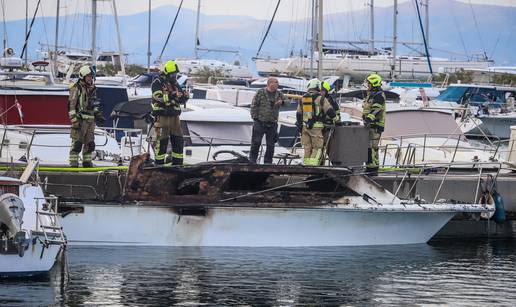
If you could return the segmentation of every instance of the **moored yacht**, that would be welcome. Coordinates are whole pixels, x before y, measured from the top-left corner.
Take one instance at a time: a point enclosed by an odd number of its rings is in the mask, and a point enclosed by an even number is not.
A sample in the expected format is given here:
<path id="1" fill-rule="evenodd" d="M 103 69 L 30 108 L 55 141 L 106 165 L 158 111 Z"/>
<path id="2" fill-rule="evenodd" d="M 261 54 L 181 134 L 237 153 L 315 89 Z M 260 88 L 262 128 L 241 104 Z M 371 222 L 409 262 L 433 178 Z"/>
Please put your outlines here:
<path id="1" fill-rule="evenodd" d="M 277 165 L 259 165 L 242 162 L 222 163 L 207 163 L 186 167 L 145 167 L 146 156 L 140 156 L 132 160 L 124 190 L 124 202 L 100 203 L 85 200 L 77 203 L 69 202 L 63 208 L 62 224 L 66 228 L 70 244 L 80 245 L 223 246 L 269 246 L 288 247 L 311 246 L 346 246 L 425 243 L 457 213 L 468 212 L 473 214 L 492 212 L 492 207 L 472 204 L 453 204 L 443 201 L 402 200 L 362 174 L 353 172 L 346 168 L 331 168 Z"/>
<path id="2" fill-rule="evenodd" d="M 0 277 L 22 277 L 48 273 L 55 263 L 60 252 L 64 252 L 66 240 L 58 220 L 57 197 L 45 197 L 40 186 L 26 181 L 36 164 L 32 162 L 19 180 L 8 177 L 0 177 L 0 183 L 3 193 L 0 197 Z"/>

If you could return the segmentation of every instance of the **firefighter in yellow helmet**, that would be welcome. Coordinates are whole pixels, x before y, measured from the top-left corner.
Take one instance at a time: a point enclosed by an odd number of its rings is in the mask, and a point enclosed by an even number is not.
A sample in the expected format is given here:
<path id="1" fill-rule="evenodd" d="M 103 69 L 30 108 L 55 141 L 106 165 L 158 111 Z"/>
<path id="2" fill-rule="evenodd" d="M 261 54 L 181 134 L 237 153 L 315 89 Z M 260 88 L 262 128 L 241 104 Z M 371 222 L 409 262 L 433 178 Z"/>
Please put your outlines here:
<path id="1" fill-rule="evenodd" d="M 105 120 L 100 109 L 100 104 L 97 100 L 96 95 L 96 88 L 94 84 L 94 74 L 92 69 L 88 64 L 80 68 L 78 81 L 70 86 L 68 104 L 68 112 L 71 125 L 71 131 L 70 136 L 72 140 L 72 144 L 69 154 L 69 163 L 71 167 L 79 167 L 79 155 L 82 150 L 82 167 L 93 167 L 92 158 L 92 154 L 95 149 L 94 135 L 95 123 L 96 119 L 101 125 Z"/>
<path id="2" fill-rule="evenodd" d="M 176 62 L 171 60 L 166 62 L 163 68 L 162 73 L 155 77 L 151 85 L 152 95 L 152 112 L 155 119 L 154 127 L 156 132 L 155 153 L 155 164 L 160 165 L 165 163 L 167 150 L 169 139 L 172 147 L 172 165 L 183 165 L 183 135 L 179 116 L 181 113 L 181 104 L 185 104 L 189 97 L 182 89 L 177 81 L 178 68 Z"/>
<path id="3" fill-rule="evenodd" d="M 386 97 L 381 87 L 382 78 L 376 74 L 371 74 L 366 78 L 366 82 L 368 89 L 363 105 L 363 113 L 362 117 L 365 125 L 369 130 L 369 138 L 368 159 L 366 167 L 367 174 L 374 176 L 378 174 L 379 162 L 379 158 L 378 154 L 379 150 L 379 144 L 381 135 L 385 129 Z"/>
<path id="4" fill-rule="evenodd" d="M 323 139 L 326 153 L 330 151 L 330 144 L 329 139 L 331 136 L 336 125 L 340 125 L 341 123 L 340 106 L 335 100 L 332 93 L 332 89 L 330 83 L 327 81 L 321 81 L 321 95 L 327 99 L 331 105 L 335 113 L 335 117 L 331 118 L 326 114 L 324 114 L 324 119 L 323 121 L 325 126 L 323 130 Z M 321 160 L 321 165 L 323 165 L 325 161 Z"/>
<path id="5" fill-rule="evenodd" d="M 302 98 L 301 102 L 298 106 L 296 114 L 296 125 L 301 131 L 301 141 L 304 148 L 304 164 L 308 166 L 316 166 L 320 164 L 322 156 L 323 140 L 323 131 L 324 125 L 323 121 L 325 115 L 332 119 L 335 118 L 336 114 L 331 105 L 325 97 L 320 94 L 321 82 L 317 79 L 313 79 L 309 81 L 307 88 L 307 93 Z"/>

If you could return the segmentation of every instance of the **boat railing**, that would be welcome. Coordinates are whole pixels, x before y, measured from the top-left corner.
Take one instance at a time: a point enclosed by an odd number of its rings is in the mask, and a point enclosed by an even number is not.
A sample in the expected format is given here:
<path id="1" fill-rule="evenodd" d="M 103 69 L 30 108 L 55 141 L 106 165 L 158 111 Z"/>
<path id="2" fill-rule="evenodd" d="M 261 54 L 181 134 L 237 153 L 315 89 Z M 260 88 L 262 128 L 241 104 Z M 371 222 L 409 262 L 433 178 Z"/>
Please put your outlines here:
<path id="1" fill-rule="evenodd" d="M 433 163 L 423 163 L 415 165 L 419 170 L 416 177 L 408 189 L 407 194 L 403 198 L 409 201 L 416 201 L 416 197 L 412 198 L 412 195 L 418 183 L 421 179 L 423 175 L 439 169 L 443 170 L 444 172 L 433 197 L 432 204 L 438 203 L 443 188 L 450 176 L 450 169 L 457 166 L 460 166 L 461 163 L 455 162 L 453 163 L 442 163 L 437 164 Z M 475 164 L 476 173 L 460 174 L 460 176 L 476 178 L 476 185 L 472 203 L 476 204 L 481 202 L 479 196 L 481 192 L 482 184 L 482 180 L 489 182 L 488 180 L 491 175 L 492 178 L 491 187 L 486 186 L 487 191 L 492 191 L 502 168 L 502 163 L 500 162 L 494 163 L 498 165 L 494 174 L 486 172 L 486 169 L 492 170 L 493 162 L 480 162 Z M 415 170 L 411 168 L 406 168 L 401 171 L 403 171 L 403 175 L 394 193 L 393 201 L 398 198 L 402 198 L 400 195 L 401 190 L 407 178 L 412 179 L 411 175 Z"/>
<path id="2" fill-rule="evenodd" d="M 441 150 L 445 155 L 448 151 L 452 157 L 450 162 L 454 162 L 458 152 L 465 151 L 482 150 L 477 147 L 463 145 L 468 143 L 460 142 L 466 140 L 463 133 L 452 134 L 440 133 L 426 133 L 422 134 L 396 135 L 383 138 L 383 141 L 388 140 L 397 141 L 399 144 L 394 144 L 390 143 L 382 146 L 384 153 L 382 161 L 385 163 L 387 153 L 395 149 L 396 164 L 399 164 L 401 154 L 404 153 L 401 165 L 406 165 L 416 161 L 416 153 L 421 150 L 421 162 L 425 162 L 429 149 Z M 486 152 L 490 153 L 490 160 L 494 160 L 500 158 L 500 142 L 495 142 L 495 147 L 485 145 L 482 152 Z M 435 145 L 427 143 L 429 139 L 435 139 L 437 138 L 444 138 L 445 140 L 440 144 Z M 416 138 L 423 138 L 423 144 L 419 144 L 412 141 Z"/>
<path id="3" fill-rule="evenodd" d="M 246 140 L 235 138 L 227 138 L 223 137 L 205 136 L 201 135 L 190 132 L 191 133 L 183 136 L 185 140 L 185 146 L 195 147 L 204 146 L 208 146 L 208 150 L 205 159 L 206 162 L 210 161 L 210 156 L 213 160 L 217 152 L 213 152 L 215 147 L 220 146 L 244 146 L 250 148 L 251 144 L 251 140 L 246 138 Z M 286 164 L 290 164 L 293 160 L 299 158 L 293 151 L 289 150 L 288 156 L 287 154 L 278 154 L 274 157 L 278 163 L 282 162 Z M 265 155 L 266 144 L 261 143 L 258 154 L 258 161 Z M 275 149 L 281 148 L 282 149 L 288 149 L 288 148 L 275 144 Z M 153 142 L 151 138 L 149 144 Z M 236 153 L 237 155 L 241 155 L 240 153 Z M 289 139 L 291 137 L 285 137 Z M 291 148 L 295 148 L 295 145 Z"/>
<path id="4" fill-rule="evenodd" d="M 61 134 L 70 134 L 70 127 L 64 127 L 49 128 L 39 127 L 4 127 L 0 144 L 0 156 L 1 158 L 5 146 L 17 146 L 21 148 L 25 147 L 25 156 L 28 161 L 31 157 L 31 151 L 34 147 L 55 148 L 69 148 L 71 144 L 54 144 L 34 143 L 36 135 Z M 143 143 L 143 134 L 141 129 L 132 128 L 97 127 L 95 130 L 95 135 L 100 135 L 105 136 L 105 141 L 101 144 L 96 144 L 96 148 L 100 148 L 105 147 L 108 143 L 110 138 L 117 139 L 117 134 L 123 134 L 121 139 L 124 143 L 119 144 L 121 151 L 124 146 L 129 148 L 129 159 L 138 154 L 146 150 L 146 149 Z M 27 142 L 13 143 L 7 142 L 7 135 L 8 131 L 23 133 L 27 134 Z"/>
<path id="5" fill-rule="evenodd" d="M 36 204 L 36 231 L 33 233 L 43 235 L 44 239 L 45 239 L 43 243 L 47 248 L 49 245 L 56 244 L 61 245 L 66 244 L 66 239 L 64 235 L 63 230 L 59 223 L 58 214 L 58 197 L 52 195 L 47 197 L 35 198 Z M 44 217 L 48 218 L 46 219 L 49 223 L 44 223 Z"/>

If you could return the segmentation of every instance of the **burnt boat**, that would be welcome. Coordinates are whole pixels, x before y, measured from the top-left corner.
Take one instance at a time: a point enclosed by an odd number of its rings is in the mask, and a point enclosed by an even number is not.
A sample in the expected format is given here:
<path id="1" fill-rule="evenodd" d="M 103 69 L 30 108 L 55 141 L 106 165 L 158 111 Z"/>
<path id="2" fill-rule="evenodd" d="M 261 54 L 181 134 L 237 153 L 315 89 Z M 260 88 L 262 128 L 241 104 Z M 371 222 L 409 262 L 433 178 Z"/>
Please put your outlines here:
<path id="1" fill-rule="evenodd" d="M 309 246 L 346 246 L 425 243 L 458 212 L 492 212 L 493 208 L 482 205 L 449 203 L 443 201 L 427 203 L 421 200 L 402 200 L 363 174 L 345 168 L 250 164 L 244 159 L 221 163 L 205 163 L 192 166 L 181 166 L 159 167 L 147 166 L 147 155 L 134 157 L 128 170 L 121 202 L 108 203 L 94 202 L 66 203 L 61 222 L 67 233 L 69 243 L 73 245 L 136 245 L 159 246 L 277 246 L 286 247 Z"/>

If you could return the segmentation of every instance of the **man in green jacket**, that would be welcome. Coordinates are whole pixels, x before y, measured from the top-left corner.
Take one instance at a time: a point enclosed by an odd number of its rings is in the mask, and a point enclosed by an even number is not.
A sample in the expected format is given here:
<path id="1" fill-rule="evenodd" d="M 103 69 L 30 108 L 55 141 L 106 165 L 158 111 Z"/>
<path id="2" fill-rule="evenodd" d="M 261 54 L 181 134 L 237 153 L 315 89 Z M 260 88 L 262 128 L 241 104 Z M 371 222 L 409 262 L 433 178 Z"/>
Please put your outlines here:
<path id="1" fill-rule="evenodd" d="M 267 80 L 267 86 L 259 90 L 254 97 L 251 106 L 251 116 L 253 120 L 253 125 L 252 136 L 249 160 L 253 163 L 256 163 L 258 158 L 258 154 L 264 134 L 266 139 L 266 149 L 264 157 L 264 164 L 271 164 L 273 159 L 275 143 L 278 141 L 278 124 L 277 124 L 280 106 L 286 104 L 286 100 L 283 94 L 278 89 L 279 84 L 277 78 L 271 77 Z"/>

